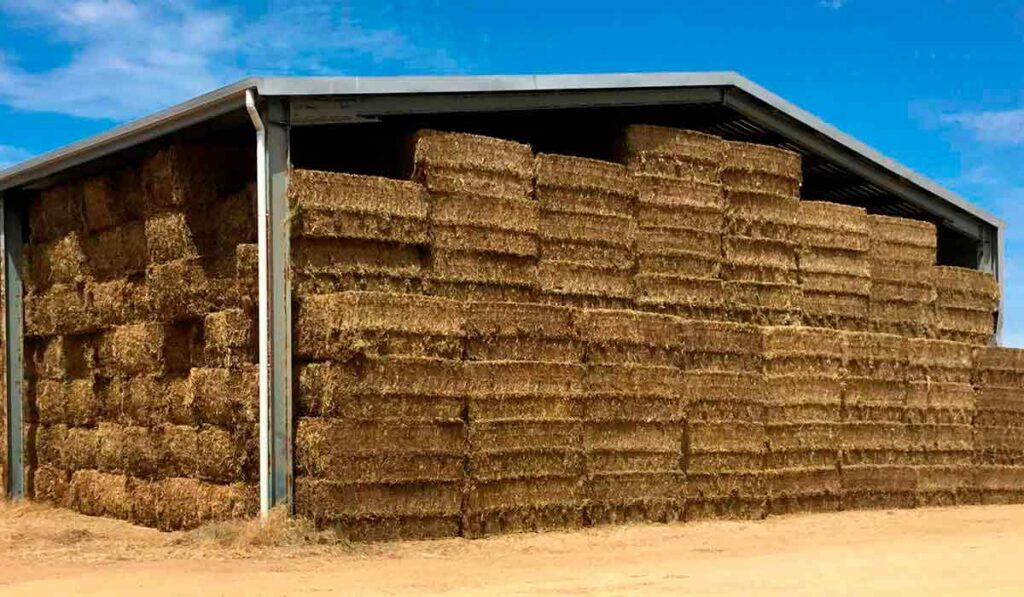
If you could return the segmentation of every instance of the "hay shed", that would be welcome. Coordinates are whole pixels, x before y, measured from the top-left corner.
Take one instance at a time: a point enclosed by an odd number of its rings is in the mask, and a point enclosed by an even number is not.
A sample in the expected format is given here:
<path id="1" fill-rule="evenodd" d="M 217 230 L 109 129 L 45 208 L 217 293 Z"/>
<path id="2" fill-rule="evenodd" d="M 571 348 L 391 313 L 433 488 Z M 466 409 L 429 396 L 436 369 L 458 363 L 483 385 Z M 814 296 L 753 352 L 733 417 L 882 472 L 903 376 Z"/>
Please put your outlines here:
<path id="1" fill-rule="evenodd" d="M 1024 495 L 1024 356 L 1000 347 L 1003 221 L 734 73 L 477 77 L 251 78 L 0 172 L 3 212 L 3 486 L 6 493 L 165 529 L 190 528 L 212 520 L 260 515 L 278 504 L 355 539 L 464 536 L 639 521 L 659 522 L 857 508 L 1008 502 Z"/>

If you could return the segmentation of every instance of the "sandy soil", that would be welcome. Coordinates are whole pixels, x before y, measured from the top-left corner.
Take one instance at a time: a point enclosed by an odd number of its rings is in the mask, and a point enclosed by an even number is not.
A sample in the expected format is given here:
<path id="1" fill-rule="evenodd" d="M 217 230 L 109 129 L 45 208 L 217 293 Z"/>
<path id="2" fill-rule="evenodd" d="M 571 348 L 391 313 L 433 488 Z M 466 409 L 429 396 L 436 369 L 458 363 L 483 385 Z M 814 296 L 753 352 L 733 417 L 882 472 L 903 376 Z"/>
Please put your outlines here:
<path id="1" fill-rule="evenodd" d="M 0 504 L 0 593 L 24 595 L 145 595 L 418 594 L 478 595 L 773 594 L 798 595 L 1021 594 L 1024 584 L 1024 505 L 879 512 L 856 512 L 776 518 L 758 522 L 712 522 L 684 525 L 607 528 L 582 532 L 511 536 L 479 541 L 452 540 L 375 545 L 348 545 L 329 542 L 326 536 L 280 521 L 269 530 L 251 525 L 221 526 L 189 533 L 164 533 L 33 505 Z"/>

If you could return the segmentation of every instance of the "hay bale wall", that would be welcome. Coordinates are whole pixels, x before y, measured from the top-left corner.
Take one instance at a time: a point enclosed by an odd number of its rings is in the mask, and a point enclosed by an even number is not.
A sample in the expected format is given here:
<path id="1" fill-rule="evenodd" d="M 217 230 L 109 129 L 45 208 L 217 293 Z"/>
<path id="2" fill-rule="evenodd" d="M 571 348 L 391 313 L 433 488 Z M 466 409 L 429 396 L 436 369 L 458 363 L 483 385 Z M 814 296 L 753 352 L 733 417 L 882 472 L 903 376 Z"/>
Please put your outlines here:
<path id="1" fill-rule="evenodd" d="M 867 258 L 869 245 L 869 218 L 863 210 L 855 207 L 824 202 L 802 201 L 799 208 L 797 233 L 799 272 L 799 283 L 802 290 L 800 300 L 804 324 L 809 326 L 857 331 L 866 330 L 868 325 L 871 278 L 870 263 Z"/>
<path id="2" fill-rule="evenodd" d="M 30 206 L 28 221 L 30 233 L 25 249 L 25 394 L 32 496 L 88 514 L 114 517 L 164 529 L 190 528 L 211 520 L 254 515 L 258 509 L 256 456 L 257 410 L 254 286 L 243 280 L 249 273 L 236 271 L 236 248 L 256 241 L 252 157 L 234 148 L 176 144 L 153 150 L 136 163 L 83 180 L 73 180 L 45 190 Z"/>
<path id="3" fill-rule="evenodd" d="M 823 328 L 776 327 L 764 329 L 764 363 L 766 394 L 765 425 L 768 448 L 765 466 L 765 476 L 768 493 L 768 509 L 771 514 L 838 510 L 840 506 L 840 439 L 842 435 L 842 401 L 845 372 L 845 347 L 842 336 Z"/>
<path id="4" fill-rule="evenodd" d="M 533 154 L 528 146 L 470 135 L 424 131 L 414 138 L 409 159 L 413 182 L 331 173 L 296 172 L 291 186 L 294 248 L 319 243 L 315 251 L 293 253 L 298 420 L 296 493 L 299 512 L 356 539 L 468 536 L 627 522 L 712 518 L 757 518 L 778 513 L 969 502 L 979 486 L 1010 487 L 1015 475 L 1001 469 L 978 481 L 972 427 L 974 405 L 969 344 L 908 337 L 936 333 L 936 326 L 913 327 L 913 307 L 937 314 L 936 279 L 951 279 L 946 306 L 961 309 L 987 308 L 985 289 L 970 295 L 960 283 L 968 274 L 939 272 L 927 262 L 935 242 L 931 225 L 873 217 L 851 206 L 799 201 L 800 161 L 795 154 L 672 129 L 636 125 L 623 133 L 621 165 L 568 156 Z M 923 289 L 881 276 L 877 287 L 872 274 L 883 266 L 919 268 Z M 345 259 L 344 275 L 321 275 Z"/>
<path id="5" fill-rule="evenodd" d="M 687 439 L 685 443 L 686 503 L 686 520 L 709 518 L 761 519 L 766 513 L 767 491 L 763 474 L 768 445 L 765 428 L 765 387 L 763 373 L 763 336 L 759 327 L 725 322 L 689 321 L 682 323 L 683 373 L 682 389 L 686 400 Z"/>

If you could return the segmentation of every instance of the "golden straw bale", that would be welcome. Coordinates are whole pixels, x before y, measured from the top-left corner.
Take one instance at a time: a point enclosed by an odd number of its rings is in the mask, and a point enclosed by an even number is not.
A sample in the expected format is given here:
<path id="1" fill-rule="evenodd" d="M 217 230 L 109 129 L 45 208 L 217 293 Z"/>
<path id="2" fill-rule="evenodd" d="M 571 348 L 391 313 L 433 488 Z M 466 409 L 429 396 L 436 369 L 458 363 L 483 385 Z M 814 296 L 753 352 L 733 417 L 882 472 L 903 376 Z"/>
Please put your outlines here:
<path id="1" fill-rule="evenodd" d="M 258 418 L 258 371 L 256 365 L 238 368 L 192 368 L 185 384 L 186 394 L 195 413 L 196 423 L 244 428 L 254 426 Z"/>
<path id="2" fill-rule="evenodd" d="M 109 279 L 145 271 L 147 263 L 147 246 L 146 227 L 142 221 L 134 221 L 101 231 L 84 239 L 83 246 L 88 269 L 97 279 Z"/>
<path id="3" fill-rule="evenodd" d="M 84 295 L 89 318 L 104 327 L 123 325 L 144 319 L 151 313 L 147 285 L 142 277 L 130 277 L 98 282 L 87 282 L 84 288 Z"/>
<path id="4" fill-rule="evenodd" d="M 71 475 L 68 498 L 71 508 L 81 513 L 93 516 L 104 516 L 117 519 L 128 520 L 131 513 L 131 503 L 129 487 L 129 480 L 125 475 L 104 473 L 92 470 L 78 470 Z"/>
<path id="5" fill-rule="evenodd" d="M 427 218 L 428 204 L 425 190 L 417 183 L 380 177 L 300 169 L 294 169 L 290 174 L 288 191 L 290 204 L 298 210 L 300 221 L 307 212 L 325 212 L 337 217 L 344 213 L 376 215 L 422 222 Z"/>
<path id="6" fill-rule="evenodd" d="M 95 364 L 94 344 L 91 336 L 60 335 L 49 337 L 26 343 L 26 354 L 25 358 L 26 376 L 30 378 L 62 380 L 90 377 Z"/>
<path id="7" fill-rule="evenodd" d="M 799 222 L 796 241 L 803 247 L 809 247 L 863 253 L 869 249 L 869 219 L 864 209 L 852 206 L 820 201 L 801 201 L 799 208 Z"/>
<path id="8" fill-rule="evenodd" d="M 386 357 L 352 361 L 345 363 L 307 364 L 298 369 L 298 401 L 301 412 L 322 416 L 356 419 L 400 418 L 404 419 L 447 420 L 459 417 L 464 405 L 465 387 L 470 383 L 465 377 L 460 361 L 413 357 Z"/>
<path id="9" fill-rule="evenodd" d="M 631 270 L 588 266 L 572 262 L 561 262 L 542 259 L 537 270 L 538 285 L 543 292 L 562 295 L 577 295 L 626 299 L 633 297 L 633 279 Z"/>
<path id="10" fill-rule="evenodd" d="M 710 182 L 719 182 L 726 144 L 718 137 L 692 131 L 651 125 L 631 125 L 625 129 L 621 143 L 622 160 L 632 169 L 642 173 Z"/>
<path id="11" fill-rule="evenodd" d="M 203 321 L 203 361 L 206 366 L 215 367 L 230 367 L 256 363 L 257 351 L 257 319 L 254 312 L 240 309 L 232 309 L 208 314 Z"/>
<path id="12" fill-rule="evenodd" d="M 89 311 L 83 289 L 80 285 L 55 284 L 43 291 L 26 293 L 24 304 L 24 332 L 27 337 L 50 336 L 61 334 L 78 334 L 95 331 L 99 326 Z"/>
<path id="13" fill-rule="evenodd" d="M 433 353 L 449 351 L 457 347 L 464 332 L 464 309 L 462 304 L 448 299 L 411 295 L 395 295 L 367 292 L 352 292 L 309 297 L 303 301 L 298 311 L 295 343 L 297 355 L 301 358 L 336 358 L 356 352 L 377 350 L 381 354 L 408 354 L 412 356 L 429 356 Z"/>
<path id="14" fill-rule="evenodd" d="M 636 274 L 634 278 L 637 303 L 647 308 L 668 307 L 676 306 L 706 308 L 710 310 L 722 309 L 725 304 L 723 285 L 722 280 L 707 278 L 693 278 L 660 274 Z"/>
<path id="15" fill-rule="evenodd" d="M 435 250 L 431 252 L 429 268 L 431 277 L 446 280 L 526 287 L 537 286 L 537 272 L 536 259 L 509 255 L 462 251 Z"/>
<path id="16" fill-rule="evenodd" d="M 725 281 L 723 285 L 727 301 L 730 305 L 735 318 L 738 322 L 760 325 L 795 325 L 800 323 L 802 315 L 799 307 L 801 294 L 800 287 L 795 284 L 786 284 L 740 281 Z"/>
<path id="17" fill-rule="evenodd" d="M 24 262 L 24 285 L 27 290 L 41 290 L 53 284 L 69 284 L 81 281 L 89 276 L 90 272 L 82 244 L 81 235 L 77 232 L 71 232 L 61 238 L 45 244 L 30 244 L 25 247 Z"/>
<path id="18" fill-rule="evenodd" d="M 49 465 L 42 465 L 35 469 L 33 483 L 35 494 L 34 499 L 62 507 L 68 507 L 68 498 L 70 475 L 65 471 Z"/>
<path id="19" fill-rule="evenodd" d="M 151 266 L 146 269 L 146 281 L 149 293 L 152 313 L 162 320 L 169 321 L 199 317 L 211 312 L 238 306 L 244 298 L 237 293 L 238 283 L 235 270 L 236 256 L 226 255 L 216 258 L 182 259 Z"/>
<path id="20" fill-rule="evenodd" d="M 371 519 L 380 520 L 404 517 L 435 517 L 459 515 L 462 507 L 462 483 L 427 483 L 363 484 L 347 483 L 298 477 L 295 482 L 296 510 L 299 515 L 307 516 L 319 521 L 328 521 L 352 519 Z"/>
<path id="21" fill-rule="evenodd" d="M 195 234 L 185 214 L 181 212 L 168 212 L 146 218 L 144 226 L 146 249 L 146 256 L 148 263 L 159 263 L 186 258 L 195 258 L 200 256 L 199 249 L 196 245 Z"/>
<path id="22" fill-rule="evenodd" d="M 498 198 L 529 198 L 533 185 L 533 154 L 530 146 L 494 138 L 462 133 L 421 130 L 415 134 L 412 160 L 412 171 L 413 179 L 423 183 L 431 193 L 465 193 Z"/>
<path id="23" fill-rule="evenodd" d="M 636 197 L 636 182 L 625 167 L 620 164 L 572 156 L 540 153 L 535 157 L 536 195 L 541 210 L 616 216 L 632 216 Z"/>
<path id="24" fill-rule="evenodd" d="M 635 234 L 635 221 L 630 217 L 544 211 L 540 214 L 538 229 L 539 237 L 543 245 L 557 244 L 562 242 L 598 244 L 627 248 L 631 248 Z"/>
<path id="25" fill-rule="evenodd" d="M 936 305 L 940 308 L 949 308 L 972 309 L 994 311 L 998 306 L 998 300 L 999 288 L 998 283 L 992 274 L 971 269 L 948 266 L 934 266 L 931 270 L 936 290 Z"/>
<path id="26" fill-rule="evenodd" d="M 109 377 L 124 375 L 185 371 L 189 368 L 191 356 L 192 333 L 189 327 L 154 323 L 138 323 L 114 328 L 99 335 L 96 341 L 96 370 Z"/>
<path id="27" fill-rule="evenodd" d="M 71 232 L 80 231 L 84 228 L 83 203 L 81 183 L 71 182 L 49 187 L 40 192 L 36 200 L 28 202 L 28 217 L 32 245 L 57 239 Z"/>
<path id="28" fill-rule="evenodd" d="M 934 265 L 936 261 L 937 232 L 934 224 L 917 220 L 879 215 L 869 215 L 870 225 L 870 240 L 869 259 L 886 264 L 893 262 L 910 263 L 924 265 Z"/>
<path id="29" fill-rule="evenodd" d="M 85 180 L 82 185 L 85 226 L 88 231 L 93 232 L 122 224 L 138 215 L 141 201 L 141 185 L 136 168 L 128 167 L 118 172 L 97 175 Z"/>

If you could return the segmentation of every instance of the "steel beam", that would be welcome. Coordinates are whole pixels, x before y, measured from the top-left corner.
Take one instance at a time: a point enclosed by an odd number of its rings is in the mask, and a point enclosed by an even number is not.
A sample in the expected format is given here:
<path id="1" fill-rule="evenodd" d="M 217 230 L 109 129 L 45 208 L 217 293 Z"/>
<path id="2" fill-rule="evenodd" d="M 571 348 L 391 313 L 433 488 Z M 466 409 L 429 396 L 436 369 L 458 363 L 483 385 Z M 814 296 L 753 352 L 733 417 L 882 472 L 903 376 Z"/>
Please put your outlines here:
<path id="1" fill-rule="evenodd" d="M 26 487 L 23 439 L 24 435 L 22 390 L 23 374 L 23 304 L 21 271 L 22 233 L 23 222 L 20 208 L 11 201 L 0 196 L 2 224 L 0 230 L 3 251 L 5 295 L 4 313 L 6 382 L 5 393 L 7 421 L 6 430 L 7 464 L 5 493 L 16 500 L 25 497 Z"/>
<path id="2" fill-rule="evenodd" d="M 262 110 L 263 121 L 266 129 L 265 148 L 266 154 L 267 196 L 270 220 L 268 228 L 269 240 L 270 378 L 270 444 L 271 468 L 270 501 L 272 505 L 287 505 L 288 509 L 293 509 L 293 425 L 291 309 L 289 209 L 287 195 L 288 176 L 290 164 L 290 129 L 288 100 L 284 98 L 267 98 Z"/>

